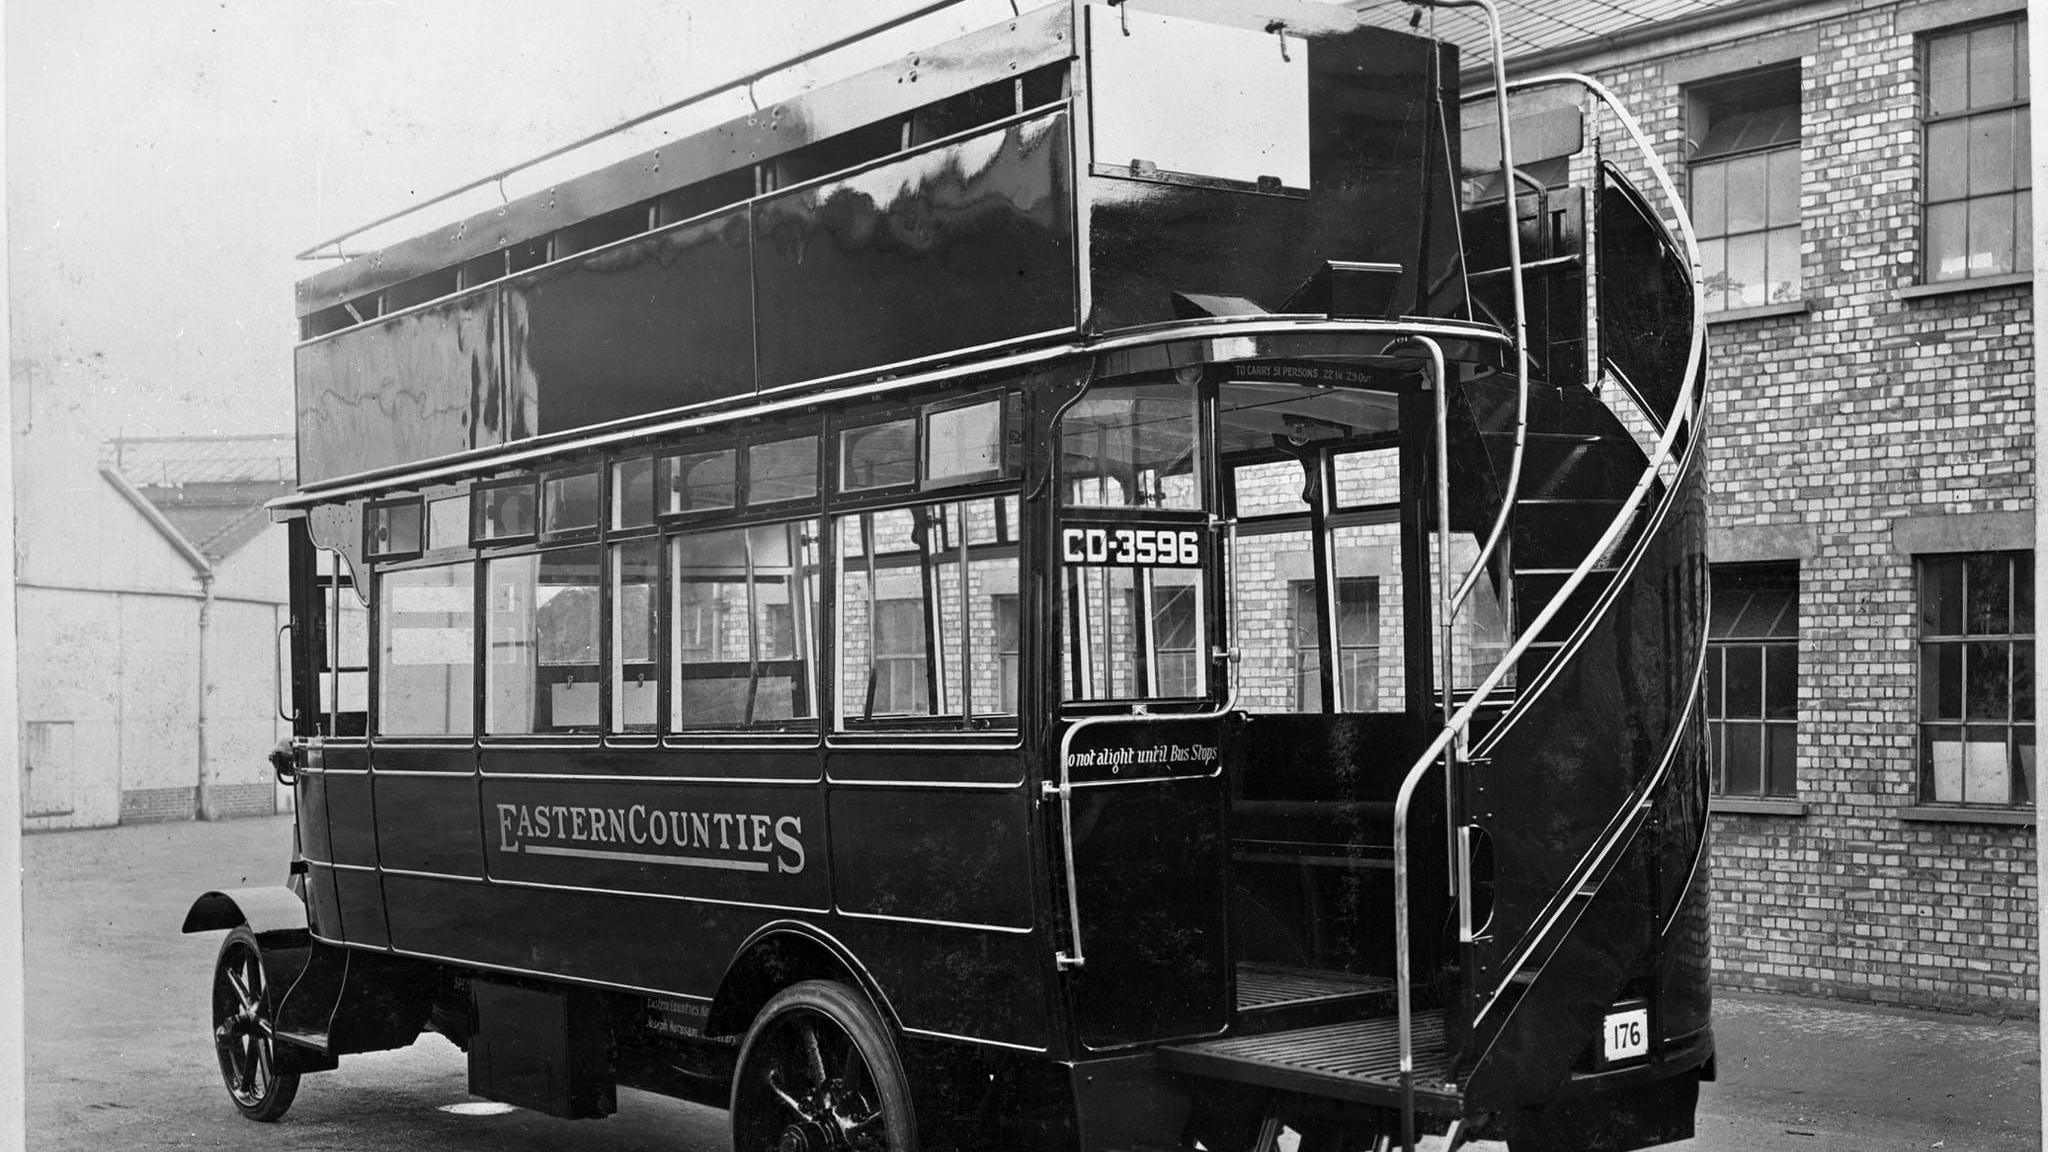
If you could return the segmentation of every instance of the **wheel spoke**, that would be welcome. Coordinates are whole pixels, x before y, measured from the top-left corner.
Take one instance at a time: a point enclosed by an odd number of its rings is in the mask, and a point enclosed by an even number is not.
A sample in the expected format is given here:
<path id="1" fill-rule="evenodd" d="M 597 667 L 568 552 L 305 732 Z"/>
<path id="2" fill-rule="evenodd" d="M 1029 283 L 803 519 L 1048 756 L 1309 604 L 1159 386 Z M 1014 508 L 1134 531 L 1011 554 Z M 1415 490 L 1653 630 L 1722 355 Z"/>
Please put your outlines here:
<path id="1" fill-rule="evenodd" d="M 808 1073 L 814 1086 L 823 1087 L 828 1079 L 825 1063 L 816 1028 L 812 1022 L 807 1020 L 800 1023 L 798 1027 L 802 1040 Z"/>
<path id="2" fill-rule="evenodd" d="M 811 1119 L 810 1114 L 803 1104 L 784 1090 L 779 1081 L 779 1077 L 776 1070 L 771 1069 L 764 1078 L 767 1086 L 776 1099 L 798 1119 Z"/>
<path id="3" fill-rule="evenodd" d="M 249 987 L 247 973 L 239 964 L 236 967 L 228 969 L 225 974 L 231 989 L 237 999 L 240 1010 L 246 1012 L 252 1009 L 256 1000 Z"/>
<path id="4" fill-rule="evenodd" d="M 847 1053 L 841 1069 L 839 1079 L 846 1093 L 857 1094 L 865 1092 L 867 1085 L 867 1065 L 857 1045 L 849 1043 L 847 1047 Z"/>

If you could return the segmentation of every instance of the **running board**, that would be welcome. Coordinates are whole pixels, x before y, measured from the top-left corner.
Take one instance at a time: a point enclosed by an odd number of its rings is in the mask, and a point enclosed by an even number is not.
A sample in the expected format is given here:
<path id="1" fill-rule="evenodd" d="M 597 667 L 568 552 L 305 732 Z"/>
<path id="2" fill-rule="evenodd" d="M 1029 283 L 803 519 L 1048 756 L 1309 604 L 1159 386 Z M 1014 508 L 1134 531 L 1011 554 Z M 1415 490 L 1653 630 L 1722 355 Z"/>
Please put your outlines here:
<path id="1" fill-rule="evenodd" d="M 1390 1016 L 1248 1036 L 1241 1036 L 1160 1048 L 1159 1053 L 1167 1068 L 1189 1076 L 1257 1086 L 1316 1097 L 1397 1108 L 1403 1105 L 1397 1020 Z M 1443 1011 L 1434 1010 L 1413 1015 L 1414 1105 L 1422 1113 L 1455 1116 L 1463 1114 L 1462 1089 L 1447 1081 Z"/>

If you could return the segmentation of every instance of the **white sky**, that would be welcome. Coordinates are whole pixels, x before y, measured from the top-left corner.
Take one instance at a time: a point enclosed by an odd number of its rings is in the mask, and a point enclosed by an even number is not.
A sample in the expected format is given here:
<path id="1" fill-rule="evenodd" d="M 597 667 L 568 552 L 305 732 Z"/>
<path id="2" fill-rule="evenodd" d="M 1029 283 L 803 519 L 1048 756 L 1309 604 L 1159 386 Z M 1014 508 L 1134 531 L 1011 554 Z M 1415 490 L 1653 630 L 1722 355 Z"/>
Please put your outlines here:
<path id="1" fill-rule="evenodd" d="M 319 266 L 294 262 L 291 255 L 330 235 L 918 5 L 914 0 L 266 0 L 6 0 L 6 166 L 13 377 L 76 408 L 106 436 L 273 432 L 291 428 L 292 282 Z M 1009 16 L 1009 4 L 968 0 L 933 39 Z M 897 38 L 906 52 L 927 33 L 911 29 Z"/>

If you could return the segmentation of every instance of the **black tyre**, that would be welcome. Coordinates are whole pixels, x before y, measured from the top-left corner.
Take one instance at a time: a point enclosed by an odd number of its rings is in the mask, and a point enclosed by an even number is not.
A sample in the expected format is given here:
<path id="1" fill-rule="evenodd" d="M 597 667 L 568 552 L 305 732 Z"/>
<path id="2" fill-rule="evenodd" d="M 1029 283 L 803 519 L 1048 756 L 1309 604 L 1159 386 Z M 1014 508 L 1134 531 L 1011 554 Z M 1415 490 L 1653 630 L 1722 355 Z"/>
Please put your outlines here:
<path id="1" fill-rule="evenodd" d="M 243 1115 L 255 1121 L 273 1122 L 285 1115 L 298 1089 L 299 1074 L 278 1074 L 275 1063 L 274 1010 L 255 934 L 245 925 L 232 930 L 222 945 L 215 968 L 212 999 L 214 1043 L 223 1081 L 234 1104 Z"/>
<path id="2" fill-rule="evenodd" d="M 755 1017 L 740 1052 L 732 1090 L 731 1113 L 734 1152 L 916 1152 L 915 1122 L 902 1062 L 887 1028 L 864 996 L 844 984 L 822 980 L 797 983 L 773 996 Z"/>

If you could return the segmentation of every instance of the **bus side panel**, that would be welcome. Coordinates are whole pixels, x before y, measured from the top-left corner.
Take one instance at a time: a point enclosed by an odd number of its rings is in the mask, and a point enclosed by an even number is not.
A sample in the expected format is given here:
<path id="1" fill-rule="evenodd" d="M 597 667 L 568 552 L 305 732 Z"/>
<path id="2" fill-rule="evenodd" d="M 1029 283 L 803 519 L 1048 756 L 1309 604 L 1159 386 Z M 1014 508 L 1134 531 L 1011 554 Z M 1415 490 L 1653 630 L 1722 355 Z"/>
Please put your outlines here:
<path id="1" fill-rule="evenodd" d="M 433 872 L 475 878 L 483 877 L 483 855 L 478 822 L 478 786 L 475 778 L 467 774 L 393 776 L 380 771 L 373 776 L 373 791 L 379 816 L 379 860 L 385 868 Z M 394 941 L 401 949 L 408 946 L 402 938 Z"/>
<path id="2" fill-rule="evenodd" d="M 385 947 L 389 942 L 384 914 L 384 895 L 378 870 L 375 811 L 365 749 L 328 749 L 324 776 L 334 880 L 341 931 L 337 939 L 364 946 Z"/>
<path id="3" fill-rule="evenodd" d="M 1028 845 L 1030 805 L 1021 790 L 1000 792 L 894 788 L 866 789 L 837 786 L 830 796 L 834 896 L 842 912 L 976 926 L 1029 929 L 1033 922 L 1031 858 Z"/>
<path id="4" fill-rule="evenodd" d="M 867 970 L 905 1030 L 1033 1048 L 1049 1047 L 1050 1009 L 1045 976 L 1049 973 L 1050 949 L 1042 933 L 1008 932 L 842 918 L 827 927 Z"/>
<path id="5" fill-rule="evenodd" d="M 298 432 L 298 482 L 305 484 L 388 465 L 396 465 L 504 442 L 509 432 L 503 421 L 502 383 L 494 348 L 498 297 L 494 288 L 429 305 L 298 347 L 295 358 Z"/>
<path id="6" fill-rule="evenodd" d="M 1067 119 L 1061 111 L 760 201 L 754 207 L 760 386 L 765 388 L 1076 325 L 1072 196 Z"/>
<path id="7" fill-rule="evenodd" d="M 506 287 L 508 372 L 513 405 L 537 411 L 537 433 L 545 434 L 749 393 L 754 387 L 750 252 L 747 211 L 741 208 L 600 250 L 511 281 Z"/>

